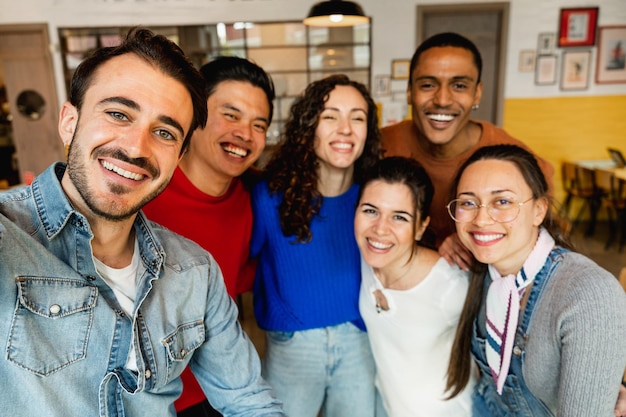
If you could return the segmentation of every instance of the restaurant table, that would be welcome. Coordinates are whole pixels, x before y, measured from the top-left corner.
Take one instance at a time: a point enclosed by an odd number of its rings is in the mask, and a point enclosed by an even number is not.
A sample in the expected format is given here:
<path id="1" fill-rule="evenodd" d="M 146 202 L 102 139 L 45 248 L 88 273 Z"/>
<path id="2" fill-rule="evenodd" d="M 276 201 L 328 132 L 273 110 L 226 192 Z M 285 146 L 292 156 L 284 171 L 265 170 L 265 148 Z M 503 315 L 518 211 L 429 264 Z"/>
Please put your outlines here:
<path id="1" fill-rule="evenodd" d="M 582 167 L 590 169 L 611 169 L 616 168 L 615 162 L 611 159 L 595 159 L 591 160 L 580 160 L 572 161 L 576 164 Z"/>
<path id="2" fill-rule="evenodd" d="M 626 182 L 626 168 L 614 168 L 610 170 L 614 173 L 614 174 L 616 178 L 620 179 L 622 181 Z"/>
<path id="3" fill-rule="evenodd" d="M 600 159 L 596 160 L 584 160 L 572 161 L 576 164 L 582 167 L 590 169 L 603 169 L 607 170 L 612 171 L 615 176 L 622 181 L 626 181 L 626 168 L 617 168 L 615 162 L 611 159 Z"/>

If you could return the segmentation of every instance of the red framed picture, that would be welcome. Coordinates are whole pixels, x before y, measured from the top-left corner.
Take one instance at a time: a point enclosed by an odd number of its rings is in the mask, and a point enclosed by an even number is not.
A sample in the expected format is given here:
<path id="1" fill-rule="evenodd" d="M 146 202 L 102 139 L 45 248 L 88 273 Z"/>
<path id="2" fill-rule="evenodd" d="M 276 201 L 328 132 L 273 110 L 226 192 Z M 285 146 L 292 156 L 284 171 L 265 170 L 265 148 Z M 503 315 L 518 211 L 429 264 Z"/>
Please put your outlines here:
<path id="1" fill-rule="evenodd" d="M 564 8 L 560 10 L 559 32 L 558 43 L 558 47 L 569 47 L 594 46 L 596 41 L 596 36 L 599 7 L 589 7 L 587 8 Z"/>

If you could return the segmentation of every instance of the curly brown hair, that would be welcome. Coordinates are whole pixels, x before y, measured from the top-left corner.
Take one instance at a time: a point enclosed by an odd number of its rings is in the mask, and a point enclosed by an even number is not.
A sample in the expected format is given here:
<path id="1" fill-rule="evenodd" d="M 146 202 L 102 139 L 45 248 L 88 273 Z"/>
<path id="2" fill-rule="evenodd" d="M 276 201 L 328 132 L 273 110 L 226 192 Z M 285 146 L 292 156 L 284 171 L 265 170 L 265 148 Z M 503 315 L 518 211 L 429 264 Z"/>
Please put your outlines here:
<path id="1" fill-rule="evenodd" d="M 305 243 L 313 239 L 310 227 L 312 217 L 319 213 L 323 198 L 318 189 L 318 158 L 315 152 L 315 135 L 320 115 L 331 92 L 337 86 L 352 86 L 360 92 L 367 104 L 367 136 L 362 155 L 354 163 L 353 182 L 360 185 L 364 171 L 368 170 L 381 158 L 380 133 L 376 106 L 367 89 L 363 84 L 349 79 L 345 74 L 330 76 L 311 83 L 292 105 L 289 116 L 282 134 L 281 145 L 274 153 L 265 170 L 265 175 L 271 193 L 282 193 L 283 198 L 279 207 L 279 212 L 283 234 L 287 236 L 295 236 L 297 242 Z"/>

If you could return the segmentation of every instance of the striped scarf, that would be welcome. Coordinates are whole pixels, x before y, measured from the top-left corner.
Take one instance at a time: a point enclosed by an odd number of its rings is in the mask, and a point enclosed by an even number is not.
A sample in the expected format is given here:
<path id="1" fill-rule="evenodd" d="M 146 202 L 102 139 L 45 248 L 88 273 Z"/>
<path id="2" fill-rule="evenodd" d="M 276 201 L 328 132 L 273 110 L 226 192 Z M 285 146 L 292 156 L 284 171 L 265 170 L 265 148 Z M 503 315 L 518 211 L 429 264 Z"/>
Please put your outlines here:
<path id="1" fill-rule="evenodd" d="M 541 269 L 554 246 L 555 241 L 544 228 L 540 228 L 540 232 L 535 246 L 523 265 L 522 269 L 515 275 L 501 276 L 492 265 L 488 265 L 489 272 L 492 282 L 489 287 L 486 300 L 487 330 L 486 357 L 499 394 L 501 394 L 509 368 L 520 308 L 520 301 L 526 287 L 532 283 L 536 275 Z"/>

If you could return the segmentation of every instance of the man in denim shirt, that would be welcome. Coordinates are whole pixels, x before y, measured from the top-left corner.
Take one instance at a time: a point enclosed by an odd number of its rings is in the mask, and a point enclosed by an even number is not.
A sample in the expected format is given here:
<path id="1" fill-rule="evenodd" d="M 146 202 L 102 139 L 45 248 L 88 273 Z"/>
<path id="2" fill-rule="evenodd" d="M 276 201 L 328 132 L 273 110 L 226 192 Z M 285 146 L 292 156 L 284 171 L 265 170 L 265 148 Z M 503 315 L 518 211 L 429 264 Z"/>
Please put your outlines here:
<path id="1" fill-rule="evenodd" d="M 195 127 L 206 125 L 207 101 L 202 78 L 173 43 L 146 30 L 133 30 L 119 47 L 100 49 L 80 65 L 73 77 L 69 102 L 64 104 L 59 115 L 59 134 L 69 149 L 67 164 L 53 164 L 30 185 L 0 194 L 0 338 L 5 342 L 5 354 L 0 361 L 0 402 L 3 416 L 175 416 L 173 401 L 181 394 L 180 374 L 188 364 L 213 405 L 226 416 L 284 416 L 280 404 L 260 375 L 260 363 L 255 350 L 237 322 L 237 309 L 226 291 L 219 268 L 211 256 L 199 246 L 147 220 L 139 210 L 166 187 Z"/>

